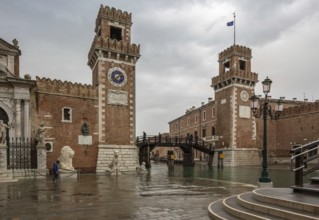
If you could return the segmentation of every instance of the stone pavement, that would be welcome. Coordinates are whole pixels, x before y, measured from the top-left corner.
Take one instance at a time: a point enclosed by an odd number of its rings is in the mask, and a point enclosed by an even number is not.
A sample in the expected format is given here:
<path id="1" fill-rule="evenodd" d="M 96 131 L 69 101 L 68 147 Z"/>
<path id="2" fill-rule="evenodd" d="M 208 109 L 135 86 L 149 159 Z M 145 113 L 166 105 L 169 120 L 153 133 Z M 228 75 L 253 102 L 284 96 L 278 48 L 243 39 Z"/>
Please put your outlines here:
<path id="1" fill-rule="evenodd" d="M 151 172 L 138 175 L 127 175 L 113 176 L 86 174 L 81 174 L 78 179 L 74 178 L 64 179 L 57 183 L 52 182 L 52 177 L 41 179 L 27 179 L 16 182 L 8 183 L 0 183 L 0 219 L 17 220 L 30 219 L 70 219 L 74 220 L 79 219 L 108 219 L 112 220 L 137 219 L 142 220 L 161 219 L 209 219 L 207 208 L 208 204 L 218 199 L 235 194 L 252 190 L 254 186 L 237 183 L 233 183 L 201 178 L 185 177 L 176 175 L 177 170 L 173 176 L 169 174 L 166 166 L 162 166 L 159 170 L 152 168 Z"/>

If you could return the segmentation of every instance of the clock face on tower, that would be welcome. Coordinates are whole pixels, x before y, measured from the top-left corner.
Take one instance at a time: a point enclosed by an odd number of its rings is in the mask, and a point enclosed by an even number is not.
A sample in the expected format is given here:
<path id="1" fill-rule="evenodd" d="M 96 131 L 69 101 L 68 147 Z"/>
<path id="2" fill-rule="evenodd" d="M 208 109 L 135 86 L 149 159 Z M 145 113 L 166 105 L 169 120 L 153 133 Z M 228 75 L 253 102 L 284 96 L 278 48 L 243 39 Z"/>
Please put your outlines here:
<path id="1" fill-rule="evenodd" d="M 244 101 L 248 101 L 249 97 L 249 95 L 247 91 L 242 91 L 240 94 L 241 99 Z"/>
<path id="2" fill-rule="evenodd" d="M 125 71 L 118 67 L 114 67 L 110 69 L 109 68 L 108 75 L 108 79 L 112 85 L 116 86 L 117 87 L 121 87 L 125 85 L 127 81 L 127 76 L 125 72 Z"/>

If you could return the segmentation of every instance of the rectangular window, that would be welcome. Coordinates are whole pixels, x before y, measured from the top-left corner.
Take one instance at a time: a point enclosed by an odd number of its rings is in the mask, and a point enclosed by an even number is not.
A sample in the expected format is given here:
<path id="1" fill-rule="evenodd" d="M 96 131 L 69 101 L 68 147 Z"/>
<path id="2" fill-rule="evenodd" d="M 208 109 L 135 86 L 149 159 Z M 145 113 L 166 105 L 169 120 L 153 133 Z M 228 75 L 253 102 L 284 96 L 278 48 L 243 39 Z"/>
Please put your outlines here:
<path id="1" fill-rule="evenodd" d="M 245 70 L 246 68 L 246 62 L 243 60 L 239 60 L 239 69 L 241 70 Z"/>
<path id="2" fill-rule="evenodd" d="M 212 107 L 212 118 L 214 118 L 216 113 L 215 107 Z"/>
<path id="3" fill-rule="evenodd" d="M 199 115 L 195 114 L 195 124 L 199 123 L 198 122 L 198 116 Z"/>
<path id="4" fill-rule="evenodd" d="M 183 120 L 181 120 L 180 124 L 181 122 L 181 128 L 183 128 Z"/>
<path id="5" fill-rule="evenodd" d="M 203 111 L 203 121 L 206 121 L 206 111 L 207 110 Z"/>
<path id="6" fill-rule="evenodd" d="M 72 109 L 68 107 L 64 107 L 63 109 L 62 107 L 62 122 L 72 122 Z"/>
<path id="7" fill-rule="evenodd" d="M 205 127 L 202 131 L 202 137 L 206 137 L 206 130 Z"/>
<path id="8" fill-rule="evenodd" d="M 187 118 L 187 126 L 190 126 L 190 118 Z"/>
<path id="9" fill-rule="evenodd" d="M 178 123 L 176 123 L 175 126 L 175 130 L 178 130 Z"/>
<path id="10" fill-rule="evenodd" d="M 110 38 L 114 40 L 114 39 L 118 41 L 121 41 L 122 39 L 122 29 L 117 27 L 111 26 L 110 29 Z"/>

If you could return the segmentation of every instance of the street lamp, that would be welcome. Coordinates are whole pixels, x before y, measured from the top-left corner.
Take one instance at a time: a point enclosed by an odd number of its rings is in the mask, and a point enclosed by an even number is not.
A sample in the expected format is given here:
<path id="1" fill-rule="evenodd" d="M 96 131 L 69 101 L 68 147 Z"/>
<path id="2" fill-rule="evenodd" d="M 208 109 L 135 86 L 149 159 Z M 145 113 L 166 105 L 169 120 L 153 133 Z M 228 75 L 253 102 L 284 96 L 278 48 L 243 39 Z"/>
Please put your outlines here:
<path id="1" fill-rule="evenodd" d="M 268 115 L 269 115 L 271 119 L 276 119 L 280 116 L 279 115 L 283 110 L 283 97 L 282 97 L 276 101 L 275 105 L 275 109 L 274 116 L 272 110 L 270 104 L 269 106 L 268 94 L 270 91 L 272 81 L 267 77 L 262 83 L 263 87 L 263 92 L 265 96 L 264 100 L 260 101 L 258 96 L 254 95 L 250 97 L 251 103 L 251 109 L 253 113 L 254 117 L 259 118 L 263 115 L 263 139 L 262 160 L 263 158 L 262 165 L 262 171 L 261 175 L 259 179 L 259 183 L 272 183 L 271 179 L 268 175 L 268 167 L 267 146 L 267 121 Z"/>

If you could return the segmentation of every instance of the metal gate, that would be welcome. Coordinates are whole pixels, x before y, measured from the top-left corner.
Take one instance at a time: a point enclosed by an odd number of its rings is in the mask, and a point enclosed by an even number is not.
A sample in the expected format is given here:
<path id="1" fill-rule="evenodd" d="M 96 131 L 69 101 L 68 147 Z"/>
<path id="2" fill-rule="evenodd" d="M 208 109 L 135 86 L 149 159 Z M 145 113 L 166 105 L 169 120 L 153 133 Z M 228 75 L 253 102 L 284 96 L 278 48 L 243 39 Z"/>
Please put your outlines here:
<path id="1" fill-rule="evenodd" d="M 12 138 L 8 140 L 7 149 L 7 169 L 36 169 L 37 167 L 37 150 L 35 146 L 30 139 L 20 138 Z"/>

